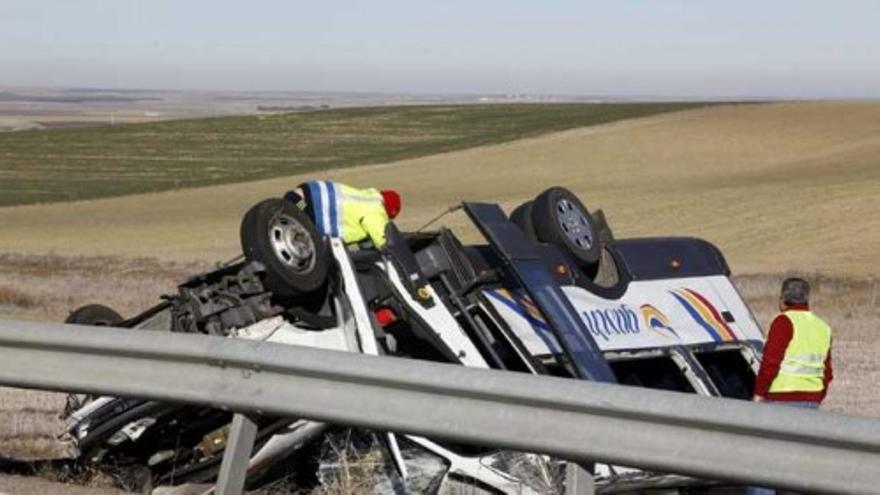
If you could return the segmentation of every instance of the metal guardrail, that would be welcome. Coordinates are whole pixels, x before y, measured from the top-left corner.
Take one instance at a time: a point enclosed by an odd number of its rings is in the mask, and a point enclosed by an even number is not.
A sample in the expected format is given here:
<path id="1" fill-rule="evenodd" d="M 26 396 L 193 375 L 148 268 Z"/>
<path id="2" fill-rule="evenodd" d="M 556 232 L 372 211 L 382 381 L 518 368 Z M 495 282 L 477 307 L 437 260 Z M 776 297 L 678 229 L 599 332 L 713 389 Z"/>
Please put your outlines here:
<path id="1" fill-rule="evenodd" d="M 808 491 L 859 493 L 875 493 L 880 485 L 880 424 L 879 420 L 660 391 L 385 357 L 379 357 L 225 338 L 0 320 L 0 385 L 106 394 L 206 405 L 241 412 L 297 417 L 548 454 L 576 461 L 611 463 L 698 477 Z"/>

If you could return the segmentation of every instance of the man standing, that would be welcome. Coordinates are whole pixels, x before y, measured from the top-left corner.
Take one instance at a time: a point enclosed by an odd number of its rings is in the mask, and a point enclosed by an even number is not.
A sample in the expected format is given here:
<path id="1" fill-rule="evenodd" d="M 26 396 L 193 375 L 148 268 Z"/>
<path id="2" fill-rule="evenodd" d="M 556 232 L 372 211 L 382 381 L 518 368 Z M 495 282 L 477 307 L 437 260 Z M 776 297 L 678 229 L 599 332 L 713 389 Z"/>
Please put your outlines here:
<path id="1" fill-rule="evenodd" d="M 783 282 L 779 304 L 781 313 L 773 321 L 766 337 L 762 362 L 756 381 L 754 401 L 806 408 L 817 408 L 824 399 L 833 376 L 831 353 L 831 329 L 829 325 L 809 310 L 810 285 L 802 278 L 788 278 Z"/>
<path id="2" fill-rule="evenodd" d="M 284 199 L 295 204 L 313 219 L 318 234 L 342 239 L 348 245 L 357 244 L 369 240 L 378 249 L 383 248 L 386 242 L 385 235 L 385 228 L 391 219 L 395 218 L 401 209 L 401 198 L 395 190 L 378 190 L 374 188 L 359 189 L 341 183 L 326 181 L 311 181 L 300 185 L 297 189 L 286 192 Z"/>

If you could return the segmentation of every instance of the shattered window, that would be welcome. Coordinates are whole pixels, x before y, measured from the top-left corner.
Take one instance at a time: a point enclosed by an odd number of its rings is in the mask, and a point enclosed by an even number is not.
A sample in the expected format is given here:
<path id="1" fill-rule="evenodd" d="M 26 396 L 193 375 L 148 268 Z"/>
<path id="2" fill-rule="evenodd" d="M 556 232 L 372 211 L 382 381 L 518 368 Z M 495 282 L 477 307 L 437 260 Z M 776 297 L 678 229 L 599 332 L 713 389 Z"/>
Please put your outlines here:
<path id="1" fill-rule="evenodd" d="M 449 467 L 448 463 L 441 457 L 431 453 L 399 436 L 398 440 L 402 457 L 407 471 L 407 477 L 405 481 L 397 471 L 388 449 L 384 435 L 353 429 L 346 429 L 327 434 L 322 444 L 318 472 L 318 479 L 325 493 L 436 493 Z"/>

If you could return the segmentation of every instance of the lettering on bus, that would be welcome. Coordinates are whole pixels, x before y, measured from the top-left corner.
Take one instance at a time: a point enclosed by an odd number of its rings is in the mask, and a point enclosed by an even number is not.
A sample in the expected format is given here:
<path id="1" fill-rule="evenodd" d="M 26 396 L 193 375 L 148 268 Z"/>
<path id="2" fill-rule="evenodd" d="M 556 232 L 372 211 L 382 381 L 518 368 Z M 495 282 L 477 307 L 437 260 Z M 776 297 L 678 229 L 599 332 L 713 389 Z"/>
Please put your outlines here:
<path id="1" fill-rule="evenodd" d="M 581 314 L 585 324 L 590 333 L 607 341 L 616 336 L 621 335 L 635 335 L 641 333 L 640 320 L 638 315 L 633 309 L 626 305 L 619 305 L 621 306 L 605 309 L 584 310 Z"/>

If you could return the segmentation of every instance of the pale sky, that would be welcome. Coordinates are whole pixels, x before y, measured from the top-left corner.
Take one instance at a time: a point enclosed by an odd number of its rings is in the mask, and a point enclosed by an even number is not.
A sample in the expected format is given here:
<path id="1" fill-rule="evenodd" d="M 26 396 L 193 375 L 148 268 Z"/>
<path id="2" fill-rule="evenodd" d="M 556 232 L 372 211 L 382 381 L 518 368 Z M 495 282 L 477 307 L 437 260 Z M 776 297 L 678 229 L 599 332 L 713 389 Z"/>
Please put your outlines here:
<path id="1" fill-rule="evenodd" d="M 584 95 L 835 97 L 880 97 L 880 0 L 741 0 L 737 1 L 693 0 L 524 1 L 516 0 L 273 1 L 265 0 L 0 0 L 0 87 L 21 85 L 175 89 L 360 91 L 427 93 L 544 93 Z"/>

